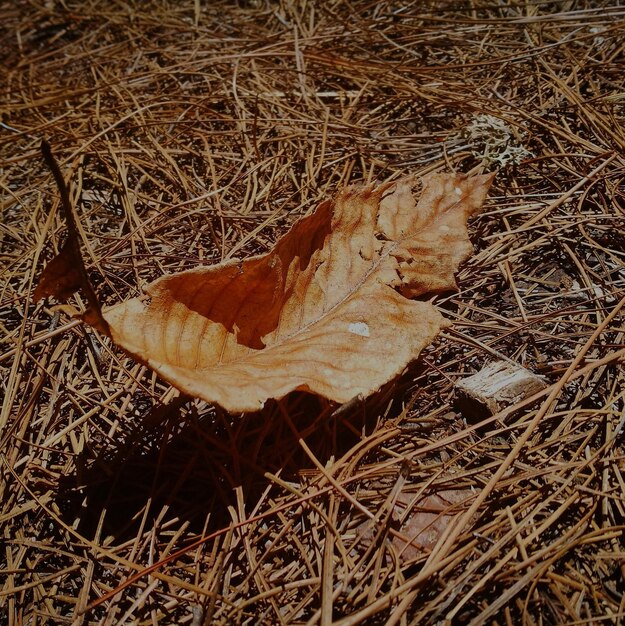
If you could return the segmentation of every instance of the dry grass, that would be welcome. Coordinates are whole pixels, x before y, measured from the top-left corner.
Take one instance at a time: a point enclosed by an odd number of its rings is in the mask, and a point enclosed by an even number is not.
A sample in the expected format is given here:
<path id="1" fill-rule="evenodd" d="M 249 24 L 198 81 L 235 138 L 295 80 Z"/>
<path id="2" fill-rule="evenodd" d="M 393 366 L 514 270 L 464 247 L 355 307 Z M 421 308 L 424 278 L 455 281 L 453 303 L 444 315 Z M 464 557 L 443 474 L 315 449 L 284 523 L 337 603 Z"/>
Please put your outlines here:
<path id="1" fill-rule="evenodd" d="M 607 2 L 369 2 L 136 2 L 35 1 L 1 3 L 1 305 L 2 345 L 0 622 L 8 624 L 444 624 L 616 624 L 625 622 L 624 380 L 625 214 L 625 10 Z M 185 398 L 57 307 L 33 303 L 30 296 L 42 267 L 64 241 L 58 194 L 38 148 L 43 137 L 50 141 L 70 182 L 83 234 L 88 269 L 104 305 L 135 296 L 147 282 L 164 273 L 268 249 L 290 223 L 342 184 L 446 168 L 464 171 L 501 165 L 487 211 L 471 225 L 477 254 L 459 274 L 460 292 L 438 300 L 456 323 L 395 385 L 354 410 L 332 415 L 334 408 L 300 395 L 272 405 L 260 415 L 226 416 L 218 408 Z M 544 375 L 550 385 L 545 394 L 478 423 L 454 407 L 454 381 L 480 368 L 495 353 Z M 428 495 L 446 488 L 469 493 L 436 545 L 409 557 L 397 552 L 397 503 L 409 493 Z M 366 536 L 360 524 L 370 518 L 373 532 Z"/>

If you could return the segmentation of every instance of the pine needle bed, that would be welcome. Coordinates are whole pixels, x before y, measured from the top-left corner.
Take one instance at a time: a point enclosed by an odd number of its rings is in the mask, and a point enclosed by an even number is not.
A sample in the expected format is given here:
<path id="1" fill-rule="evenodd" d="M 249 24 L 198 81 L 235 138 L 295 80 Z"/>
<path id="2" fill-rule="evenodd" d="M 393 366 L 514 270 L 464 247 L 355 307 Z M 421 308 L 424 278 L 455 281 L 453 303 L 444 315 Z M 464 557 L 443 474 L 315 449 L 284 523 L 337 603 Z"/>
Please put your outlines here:
<path id="1" fill-rule="evenodd" d="M 0 418 L 0 622 L 8 624 L 443 624 L 618 624 L 625 618 L 625 452 L 625 326 L 625 9 L 606 2 L 493 3 L 489 2 L 250 2 L 205 3 L 1 2 L 0 230 L 0 360 L 2 407 Z M 288 226 L 343 186 L 435 170 L 497 172 L 486 210 L 470 224 L 476 253 L 458 275 L 459 290 L 435 301 L 454 323 L 397 381 L 366 401 L 341 408 L 299 393 L 269 404 L 259 414 L 229 415 L 217 407 L 184 396 L 71 316 L 70 308 L 31 299 L 41 268 L 62 246 L 66 231 L 58 212 L 58 190 L 40 155 L 41 139 L 50 141 L 71 188 L 89 274 L 104 305 L 136 297 L 145 285 L 163 274 L 267 251 Z M 458 406 L 455 384 L 493 359 L 508 359 L 545 378 L 547 388 L 491 416 L 478 416 Z M 407 549 L 401 535 L 425 510 L 440 496 L 449 505 L 421 549 Z"/>

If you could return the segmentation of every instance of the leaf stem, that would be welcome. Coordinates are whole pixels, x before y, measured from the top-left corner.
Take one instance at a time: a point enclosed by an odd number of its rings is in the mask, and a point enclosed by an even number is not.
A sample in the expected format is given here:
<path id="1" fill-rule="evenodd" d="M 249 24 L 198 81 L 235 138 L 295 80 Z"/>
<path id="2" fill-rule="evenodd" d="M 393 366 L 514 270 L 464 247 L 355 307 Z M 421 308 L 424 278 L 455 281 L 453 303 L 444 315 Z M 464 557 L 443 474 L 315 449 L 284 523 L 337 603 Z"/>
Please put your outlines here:
<path id="1" fill-rule="evenodd" d="M 68 188 L 58 164 L 53 154 L 49 143 L 44 138 L 41 143 L 41 149 L 44 160 L 52 173 L 60 193 L 62 214 L 68 230 L 68 238 L 65 245 L 71 250 L 72 257 L 76 264 L 76 269 L 80 278 L 80 284 L 87 299 L 89 308 L 84 315 L 83 319 L 100 331 L 109 336 L 110 332 L 108 324 L 102 315 L 100 303 L 88 277 L 80 249 L 78 228 L 72 207 Z"/>

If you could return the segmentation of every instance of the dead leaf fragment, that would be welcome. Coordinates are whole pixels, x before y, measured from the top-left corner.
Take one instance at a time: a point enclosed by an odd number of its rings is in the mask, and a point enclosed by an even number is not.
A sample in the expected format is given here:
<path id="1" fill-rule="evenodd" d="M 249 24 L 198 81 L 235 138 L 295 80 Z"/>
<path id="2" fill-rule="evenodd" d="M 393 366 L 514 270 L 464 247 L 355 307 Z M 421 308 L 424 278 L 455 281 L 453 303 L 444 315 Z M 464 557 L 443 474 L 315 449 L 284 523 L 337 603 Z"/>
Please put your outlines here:
<path id="1" fill-rule="evenodd" d="M 80 254 L 76 252 L 76 245 L 68 238 L 58 255 L 49 262 L 45 268 L 36 287 L 33 297 L 35 301 L 51 296 L 63 302 L 80 289 L 83 282 L 83 277 L 79 267 L 82 262 Z"/>
<path id="2" fill-rule="evenodd" d="M 113 341 L 186 393 L 220 405 L 231 412 L 259 410 L 268 398 L 280 398 L 295 390 L 306 390 L 343 404 L 358 395 L 366 397 L 400 373 L 447 323 L 432 303 L 410 300 L 455 288 L 454 272 L 472 250 L 466 230 L 466 219 L 482 206 L 493 177 L 489 175 L 468 177 L 452 174 L 434 174 L 425 179 L 419 203 L 415 201 L 408 180 L 341 192 L 335 200 L 322 203 L 312 215 L 300 219 L 268 254 L 165 276 L 146 287 L 150 302 L 135 298 L 104 311 Z"/>
<path id="3" fill-rule="evenodd" d="M 459 516 L 466 508 L 475 495 L 470 489 L 443 489 L 435 493 L 418 493 L 407 491 L 399 492 L 393 502 L 389 519 L 381 523 L 377 520 L 366 520 L 357 527 L 358 540 L 367 548 L 379 538 L 381 531 L 383 536 L 390 539 L 390 546 L 395 552 L 396 558 L 403 566 L 420 558 L 427 552 L 432 550 L 443 535 L 448 532 L 450 525 L 457 523 Z M 393 562 L 390 554 L 387 554 L 387 562 Z"/>
<path id="4" fill-rule="evenodd" d="M 469 489 L 446 489 L 415 499 L 414 494 L 402 492 L 395 503 L 394 517 L 402 520 L 401 527 L 393 536 L 392 543 L 403 563 L 416 559 L 422 556 L 424 552 L 432 549 L 451 524 L 455 522 L 460 513 L 464 512 L 467 503 L 475 496 Z"/>
<path id="5" fill-rule="evenodd" d="M 52 296 L 63 303 L 76 292 L 82 289 L 90 306 L 81 317 L 86 322 L 104 334 L 109 334 L 109 330 L 106 322 L 102 316 L 100 305 L 95 292 L 89 280 L 80 251 L 80 245 L 78 231 L 70 198 L 69 191 L 60 168 L 47 141 L 43 140 L 41 144 L 41 149 L 44 160 L 50 169 L 55 179 L 61 198 L 60 206 L 67 229 L 67 239 L 60 251 L 46 266 L 40 278 L 33 295 L 35 301 Z"/>

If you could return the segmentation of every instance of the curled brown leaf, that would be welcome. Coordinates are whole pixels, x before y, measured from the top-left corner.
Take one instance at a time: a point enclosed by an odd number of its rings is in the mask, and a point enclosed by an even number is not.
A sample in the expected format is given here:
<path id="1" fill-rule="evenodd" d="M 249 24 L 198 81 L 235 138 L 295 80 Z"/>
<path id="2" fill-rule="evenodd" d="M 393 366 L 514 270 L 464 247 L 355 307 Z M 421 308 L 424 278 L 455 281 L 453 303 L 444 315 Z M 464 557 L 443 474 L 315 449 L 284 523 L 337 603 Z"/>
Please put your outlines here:
<path id="1" fill-rule="evenodd" d="M 184 392 L 217 403 L 232 412 L 259 410 L 268 398 L 280 398 L 295 390 L 309 391 L 342 404 L 356 396 L 368 396 L 401 372 L 447 323 L 432 303 L 417 300 L 455 287 L 454 272 L 472 250 L 466 227 L 467 218 L 482 206 L 493 177 L 489 175 L 469 177 L 455 174 L 434 174 L 424 179 L 420 200 L 416 203 L 410 180 L 341 191 L 335 200 L 322 203 L 312 215 L 300 219 L 269 253 L 239 261 L 230 261 L 162 277 L 145 289 L 151 301 L 135 298 L 110 308 L 103 314 L 115 342 Z"/>

